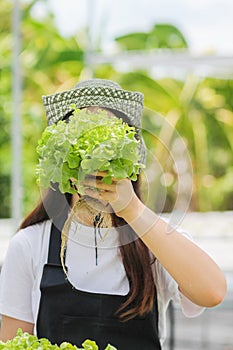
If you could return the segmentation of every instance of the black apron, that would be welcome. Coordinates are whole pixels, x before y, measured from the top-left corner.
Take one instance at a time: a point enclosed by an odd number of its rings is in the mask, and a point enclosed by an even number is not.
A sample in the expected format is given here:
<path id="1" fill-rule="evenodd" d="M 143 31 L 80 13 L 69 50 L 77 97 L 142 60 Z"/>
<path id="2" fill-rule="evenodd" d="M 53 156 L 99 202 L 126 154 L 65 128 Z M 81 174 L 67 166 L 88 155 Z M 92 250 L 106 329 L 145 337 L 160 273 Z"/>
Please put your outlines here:
<path id="1" fill-rule="evenodd" d="M 119 350 L 161 350 L 161 347 L 158 335 L 158 315 L 157 300 L 155 300 L 153 311 L 145 315 L 145 317 L 136 317 L 133 319 L 125 322 L 121 322 L 115 313 L 123 302 L 126 300 L 127 296 L 113 295 L 80 291 L 73 287 L 66 277 L 63 271 L 60 260 L 61 232 L 52 223 L 50 238 L 48 261 L 44 266 L 43 274 L 40 287 L 41 291 L 41 296 L 37 324 L 37 335 L 39 338 L 44 337 L 48 338 L 52 343 L 60 345 L 61 342 L 66 341 L 80 347 L 85 339 L 95 340 L 101 350 L 105 349 L 108 343 L 114 346 Z"/>

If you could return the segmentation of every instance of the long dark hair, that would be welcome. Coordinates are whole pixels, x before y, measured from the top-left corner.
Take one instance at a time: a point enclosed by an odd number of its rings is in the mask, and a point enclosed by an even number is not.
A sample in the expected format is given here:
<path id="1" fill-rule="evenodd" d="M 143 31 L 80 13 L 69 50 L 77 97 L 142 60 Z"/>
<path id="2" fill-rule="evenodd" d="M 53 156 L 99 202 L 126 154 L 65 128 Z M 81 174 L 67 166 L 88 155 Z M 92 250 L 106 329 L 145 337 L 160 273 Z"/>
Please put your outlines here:
<path id="1" fill-rule="evenodd" d="M 130 291 L 127 300 L 123 303 L 118 311 L 119 318 L 123 321 L 126 321 L 135 317 L 136 316 L 142 316 L 146 313 L 152 310 L 154 302 L 155 292 L 155 288 L 153 276 L 151 268 L 151 257 L 148 249 L 141 239 L 137 238 L 136 234 L 124 220 L 112 213 L 113 224 L 117 228 L 121 227 L 119 236 L 122 241 L 120 245 L 120 250 L 123 262 L 130 285 Z M 71 204 L 72 195 L 67 193 L 62 195 L 57 186 L 56 190 L 48 189 L 43 198 L 38 204 L 25 218 L 18 229 L 22 229 L 49 219 L 56 222 L 59 222 L 61 217 L 68 212 L 68 210 Z M 140 179 L 132 183 L 136 194 L 140 197 L 139 183 Z M 125 234 L 129 237 L 133 238 L 130 243 L 123 242 Z M 123 230 L 124 234 L 122 234 L 122 226 Z"/>

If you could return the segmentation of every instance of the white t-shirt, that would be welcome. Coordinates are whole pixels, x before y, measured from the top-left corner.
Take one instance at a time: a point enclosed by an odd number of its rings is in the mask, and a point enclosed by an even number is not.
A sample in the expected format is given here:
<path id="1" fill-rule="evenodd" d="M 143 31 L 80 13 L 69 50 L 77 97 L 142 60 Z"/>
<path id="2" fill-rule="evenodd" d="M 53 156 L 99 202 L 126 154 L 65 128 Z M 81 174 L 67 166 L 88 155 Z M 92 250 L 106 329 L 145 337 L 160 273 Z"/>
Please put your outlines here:
<path id="1" fill-rule="evenodd" d="M 13 236 L 10 242 L 0 276 L 0 313 L 17 319 L 36 324 L 40 298 L 40 284 L 42 276 L 43 266 L 47 262 L 51 223 L 49 220 L 21 230 Z M 72 224 L 67 244 L 66 259 L 66 265 L 69 271 L 68 278 L 76 289 L 92 292 L 110 294 L 126 295 L 129 290 L 129 284 L 119 251 L 118 234 L 114 228 L 108 229 L 101 229 L 102 239 L 97 233 L 97 258 L 98 262 L 96 266 L 96 252 L 94 240 L 94 231 L 92 227 L 85 226 L 80 224 L 76 225 Z M 179 302 L 184 314 L 188 317 L 194 317 L 200 314 L 203 310 L 203 308 L 193 303 L 178 291 L 178 287 L 176 283 L 158 261 L 156 260 L 153 267 L 155 272 L 155 276 L 157 292 L 159 317 L 159 334 L 161 343 L 163 343 L 166 333 L 166 321 L 165 314 L 168 304 L 171 299 L 175 302 Z"/>

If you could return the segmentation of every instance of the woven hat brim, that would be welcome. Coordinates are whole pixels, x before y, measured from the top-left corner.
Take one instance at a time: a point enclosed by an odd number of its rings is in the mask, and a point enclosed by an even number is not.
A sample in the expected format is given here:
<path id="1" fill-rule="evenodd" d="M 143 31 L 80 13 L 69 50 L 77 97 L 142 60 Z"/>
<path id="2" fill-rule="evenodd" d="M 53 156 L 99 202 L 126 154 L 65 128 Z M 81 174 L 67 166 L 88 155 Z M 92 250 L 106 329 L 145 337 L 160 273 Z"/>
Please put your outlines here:
<path id="1" fill-rule="evenodd" d="M 78 88 L 47 96 L 42 97 L 46 112 L 48 123 L 49 125 L 55 123 L 63 118 L 66 114 L 72 110 L 71 104 L 75 104 L 76 108 L 81 108 L 91 106 L 96 106 L 116 109 L 126 114 L 129 118 L 133 126 L 141 127 L 141 120 L 144 96 L 139 92 L 135 92 L 119 89 L 114 89 L 102 86 L 98 87 L 94 87 Z"/>
<path id="2" fill-rule="evenodd" d="M 142 93 L 113 88 L 102 86 L 90 87 L 78 88 L 46 96 L 42 96 L 43 103 L 46 111 L 48 125 L 54 124 L 63 119 L 66 114 L 72 111 L 72 107 L 73 103 L 77 108 L 83 108 L 91 106 L 95 106 L 114 109 L 119 111 L 125 114 L 129 120 L 131 125 L 136 127 L 138 138 L 140 142 L 139 145 L 140 161 L 145 165 L 146 153 L 146 148 L 141 133 L 141 121 L 143 109 L 144 97 Z"/>

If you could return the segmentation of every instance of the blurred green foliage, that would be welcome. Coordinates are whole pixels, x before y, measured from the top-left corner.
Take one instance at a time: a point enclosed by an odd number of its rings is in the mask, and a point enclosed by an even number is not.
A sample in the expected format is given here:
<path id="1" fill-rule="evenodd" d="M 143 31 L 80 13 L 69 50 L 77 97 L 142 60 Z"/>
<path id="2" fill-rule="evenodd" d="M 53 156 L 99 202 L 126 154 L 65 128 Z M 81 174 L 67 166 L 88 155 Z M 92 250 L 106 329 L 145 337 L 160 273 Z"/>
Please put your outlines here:
<path id="1" fill-rule="evenodd" d="M 119 46 L 123 50 L 138 50 L 159 49 L 178 49 L 187 48 L 188 45 L 183 35 L 179 30 L 179 29 L 174 26 L 170 24 L 165 24 L 161 23 L 156 25 L 148 32 L 143 32 L 131 33 L 120 36 L 115 39 Z"/>
<path id="2" fill-rule="evenodd" d="M 143 133 L 148 150 L 148 176 L 151 194 L 149 205 L 156 209 L 160 192 L 166 194 L 162 211 L 172 211 L 177 197 L 179 178 L 171 150 L 175 141 L 181 138 L 187 147 L 193 170 L 193 190 L 189 209 L 202 211 L 213 210 L 233 210 L 233 130 L 232 93 L 233 81 L 211 78 L 201 79 L 191 75 L 184 81 L 167 78 L 156 80 L 151 77 L 149 70 L 121 73 L 114 66 L 107 64 L 94 67 L 94 76 L 118 81 L 126 89 L 141 91 L 145 94 L 145 110 L 143 120 Z M 35 180 L 35 170 L 37 162 L 36 145 L 46 124 L 45 115 L 42 104 L 41 96 L 71 88 L 80 80 L 89 77 L 89 71 L 84 62 L 86 48 L 88 43 L 85 31 L 78 33 L 75 37 L 63 38 L 58 32 L 51 14 L 39 20 L 31 16 L 31 9 L 36 1 L 23 5 L 22 12 L 22 53 L 20 58 L 23 72 L 22 130 L 23 136 L 23 163 L 24 213 L 31 209 L 39 197 L 39 190 Z M 12 38 L 10 27 L 12 1 L 5 0 L 2 4 L 2 30 L 0 34 L 0 75 L 1 79 L 0 90 L 0 193 L 2 204 L 0 210 L 0 217 L 10 217 L 10 179 L 11 165 L 10 134 L 11 112 L 11 60 Z M 149 33 L 132 33 L 116 38 L 119 50 L 146 50 L 162 48 L 171 49 L 187 49 L 187 43 L 181 32 L 175 27 L 169 24 L 156 24 Z M 154 169 L 152 165 L 155 158 L 160 168 Z"/>

